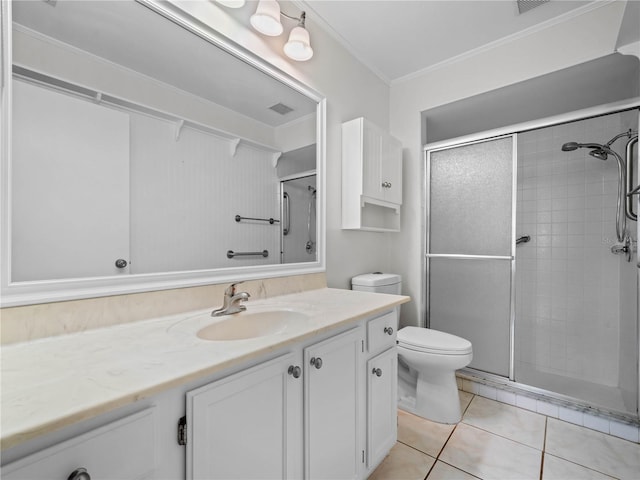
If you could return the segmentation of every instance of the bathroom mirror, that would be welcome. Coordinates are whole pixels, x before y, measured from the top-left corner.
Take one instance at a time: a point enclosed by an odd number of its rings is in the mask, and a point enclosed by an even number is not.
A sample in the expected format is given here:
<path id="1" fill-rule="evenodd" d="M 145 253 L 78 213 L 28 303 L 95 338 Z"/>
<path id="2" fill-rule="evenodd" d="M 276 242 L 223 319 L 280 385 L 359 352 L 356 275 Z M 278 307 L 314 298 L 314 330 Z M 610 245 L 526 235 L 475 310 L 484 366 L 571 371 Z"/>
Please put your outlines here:
<path id="1" fill-rule="evenodd" d="M 3 229 L 2 306 L 16 305 L 322 271 L 324 228 L 322 206 L 324 101 L 319 94 L 225 39 L 167 2 L 125 0 L 121 1 L 14 1 L 3 13 L 12 17 L 11 39 L 3 54 L 3 102 L 11 106 L 10 122 L 4 133 L 11 145 L 3 153 Z"/>

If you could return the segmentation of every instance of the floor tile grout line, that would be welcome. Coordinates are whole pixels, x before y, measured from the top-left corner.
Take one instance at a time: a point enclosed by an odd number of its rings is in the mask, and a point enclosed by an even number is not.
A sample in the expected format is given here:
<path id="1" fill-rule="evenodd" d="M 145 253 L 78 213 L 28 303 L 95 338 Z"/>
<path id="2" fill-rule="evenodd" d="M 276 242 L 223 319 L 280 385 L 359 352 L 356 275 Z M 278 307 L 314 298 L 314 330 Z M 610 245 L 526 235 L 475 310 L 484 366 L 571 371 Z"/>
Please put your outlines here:
<path id="1" fill-rule="evenodd" d="M 455 469 L 463 472 L 475 478 L 482 480 L 482 478 L 478 476 L 459 467 L 445 461 L 441 460 L 436 460 L 451 467 Z"/>
<path id="2" fill-rule="evenodd" d="M 548 453 L 544 453 L 547 455 L 555 458 L 572 464 L 581 467 L 590 471 L 595 472 L 613 479 L 618 479 L 618 477 L 614 477 L 612 474 L 590 467 L 581 464 L 571 460 L 561 457 L 560 456 Z"/>
<path id="3" fill-rule="evenodd" d="M 475 425 L 469 424 L 463 420 L 459 423 L 463 423 L 468 426 L 482 431 L 487 433 L 510 441 L 518 444 L 535 450 L 540 452 L 544 451 L 539 448 L 533 447 L 522 442 L 505 436 L 501 434 L 497 433 Z M 543 443 L 544 445 L 544 438 Z"/>
<path id="4" fill-rule="evenodd" d="M 539 480 L 543 480 L 544 468 L 544 463 L 546 448 L 547 432 L 548 420 L 548 416 L 545 416 L 544 434 L 543 439 L 543 443 L 541 455 L 540 470 Z"/>

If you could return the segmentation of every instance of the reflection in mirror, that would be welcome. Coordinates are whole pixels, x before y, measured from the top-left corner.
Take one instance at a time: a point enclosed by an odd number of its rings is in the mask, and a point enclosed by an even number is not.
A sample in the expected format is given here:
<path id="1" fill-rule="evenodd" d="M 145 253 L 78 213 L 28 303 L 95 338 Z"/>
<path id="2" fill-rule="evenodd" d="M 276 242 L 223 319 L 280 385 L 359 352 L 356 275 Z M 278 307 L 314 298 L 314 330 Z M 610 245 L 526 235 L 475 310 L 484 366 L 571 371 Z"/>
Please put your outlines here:
<path id="1" fill-rule="evenodd" d="M 238 267 L 319 261 L 317 244 L 316 135 L 318 101 L 277 80 L 141 4 L 133 1 L 13 1 L 13 42 L 10 283 L 156 274 L 193 271 L 229 271 Z M 289 230 L 285 236 L 283 215 L 286 211 Z"/>

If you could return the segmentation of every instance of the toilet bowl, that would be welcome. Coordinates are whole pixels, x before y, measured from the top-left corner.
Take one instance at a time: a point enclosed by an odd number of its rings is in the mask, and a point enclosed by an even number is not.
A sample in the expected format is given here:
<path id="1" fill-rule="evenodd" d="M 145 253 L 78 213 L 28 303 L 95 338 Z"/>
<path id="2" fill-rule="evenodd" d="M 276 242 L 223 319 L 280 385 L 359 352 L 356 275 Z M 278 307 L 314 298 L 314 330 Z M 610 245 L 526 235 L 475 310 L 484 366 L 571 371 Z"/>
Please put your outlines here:
<path id="1" fill-rule="evenodd" d="M 415 388 L 415 392 L 400 392 L 400 407 L 424 418 L 437 422 L 451 424 L 461 421 L 461 412 L 455 371 L 468 365 L 472 359 L 472 344 L 468 340 L 440 331 L 416 327 L 404 327 L 397 332 L 397 344 L 399 360 L 400 377 L 403 381 L 398 383 L 408 390 Z"/>

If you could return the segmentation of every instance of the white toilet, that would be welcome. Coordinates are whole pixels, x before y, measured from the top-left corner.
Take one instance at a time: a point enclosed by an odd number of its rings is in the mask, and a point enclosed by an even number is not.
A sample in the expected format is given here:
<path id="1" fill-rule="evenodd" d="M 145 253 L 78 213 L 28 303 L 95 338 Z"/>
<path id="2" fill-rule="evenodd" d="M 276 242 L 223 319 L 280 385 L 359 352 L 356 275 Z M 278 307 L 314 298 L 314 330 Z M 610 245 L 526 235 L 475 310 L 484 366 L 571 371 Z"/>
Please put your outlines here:
<path id="1" fill-rule="evenodd" d="M 400 408 L 435 422 L 452 424 L 461 421 L 461 412 L 455 371 L 468 365 L 472 359 L 472 344 L 468 340 L 440 331 L 416 327 L 405 327 L 397 332 L 398 356 L 398 403 Z M 352 277 L 352 289 L 380 293 L 401 294 L 401 276 L 394 274 L 377 272 Z"/>
<path id="2" fill-rule="evenodd" d="M 472 344 L 467 340 L 441 331 L 411 326 L 400 329 L 397 336 L 399 367 L 399 407 L 429 420 L 441 423 L 453 424 L 461 421 L 461 411 L 455 374 L 456 370 L 467 366 L 472 361 Z"/>

